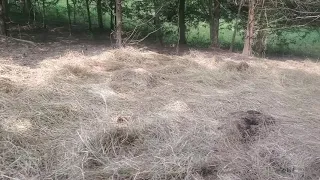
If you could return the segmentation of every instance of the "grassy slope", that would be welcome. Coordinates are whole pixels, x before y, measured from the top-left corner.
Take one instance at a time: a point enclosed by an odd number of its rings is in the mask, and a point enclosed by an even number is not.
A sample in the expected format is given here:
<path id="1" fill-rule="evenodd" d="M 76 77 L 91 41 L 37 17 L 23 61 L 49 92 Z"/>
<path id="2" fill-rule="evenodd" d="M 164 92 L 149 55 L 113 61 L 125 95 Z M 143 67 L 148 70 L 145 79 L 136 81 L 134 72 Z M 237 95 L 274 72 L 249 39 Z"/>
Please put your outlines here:
<path id="1" fill-rule="evenodd" d="M 193 51 L 181 57 L 163 55 L 148 51 L 144 52 L 131 48 L 121 50 L 103 51 L 93 56 L 85 56 L 81 53 L 69 52 L 57 59 L 46 59 L 33 69 L 12 64 L 10 58 L 0 57 L 0 178 L 35 179 L 194 179 L 255 179 L 259 180 L 272 179 L 315 179 L 320 177 L 319 167 L 320 161 L 319 121 L 320 95 L 319 64 L 308 62 L 281 62 L 249 59 L 235 54 L 214 53 L 215 55 Z M 275 118 L 276 125 L 270 126 L 256 126 L 259 130 L 250 142 L 244 142 L 235 123 L 241 119 L 237 111 L 257 110 Z M 248 60 L 249 68 L 238 69 L 238 59 Z M 22 52 L 26 47 L 14 45 L 15 50 Z M 69 49 L 57 44 L 51 48 Z"/>

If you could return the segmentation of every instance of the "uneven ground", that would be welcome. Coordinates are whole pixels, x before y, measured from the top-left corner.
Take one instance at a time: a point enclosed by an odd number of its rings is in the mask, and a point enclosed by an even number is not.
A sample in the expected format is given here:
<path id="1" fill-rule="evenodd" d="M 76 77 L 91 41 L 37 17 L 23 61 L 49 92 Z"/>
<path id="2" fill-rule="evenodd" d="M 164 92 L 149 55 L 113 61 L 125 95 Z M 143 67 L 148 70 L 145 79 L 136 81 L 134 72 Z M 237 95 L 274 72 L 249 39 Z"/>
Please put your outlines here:
<path id="1" fill-rule="evenodd" d="M 234 54 L 222 52 L 210 52 L 188 51 L 182 56 L 160 54 L 151 51 L 128 48 L 117 50 L 107 50 L 104 46 L 61 43 L 57 43 L 34 46 L 1 39 L 0 55 L 0 179 L 147 179 L 181 179 L 262 180 L 271 179 L 318 180 L 320 176 L 320 64 L 307 61 L 275 61 L 259 59 L 250 59 Z"/>

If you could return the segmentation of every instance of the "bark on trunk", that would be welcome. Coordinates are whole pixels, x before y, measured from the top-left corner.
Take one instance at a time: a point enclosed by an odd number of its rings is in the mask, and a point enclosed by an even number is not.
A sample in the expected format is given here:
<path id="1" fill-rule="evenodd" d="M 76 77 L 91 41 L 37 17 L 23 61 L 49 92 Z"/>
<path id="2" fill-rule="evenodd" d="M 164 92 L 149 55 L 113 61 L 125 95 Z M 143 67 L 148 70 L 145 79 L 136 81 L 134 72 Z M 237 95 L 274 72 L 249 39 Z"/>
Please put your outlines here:
<path id="1" fill-rule="evenodd" d="M 6 17 L 5 13 L 6 15 L 5 9 L 6 9 L 5 5 L 5 1 L 7 0 L 0 0 L 0 35 L 7 35 L 6 21 Z"/>
<path id="2" fill-rule="evenodd" d="M 256 31 L 257 33 L 253 47 L 253 50 L 256 55 L 260 57 L 265 57 L 265 55 L 267 48 L 268 25 L 267 20 L 266 22 L 267 17 L 267 13 L 266 10 L 260 10 L 258 15 L 257 16 L 256 20 L 257 24 Z M 262 6 L 263 8 L 264 4 L 262 4 Z"/>
<path id="3" fill-rule="evenodd" d="M 92 31 L 92 27 L 91 16 L 89 2 L 89 0 L 86 0 L 86 5 L 88 20 L 88 27 L 90 31 Z"/>
<path id="4" fill-rule="evenodd" d="M 97 10 L 98 20 L 99 28 L 102 29 L 103 29 L 103 18 L 102 7 L 101 0 L 97 0 Z"/>
<path id="5" fill-rule="evenodd" d="M 219 47 L 219 28 L 220 16 L 221 8 L 220 1 L 218 0 L 214 0 L 213 17 L 212 34 L 212 46 L 215 47 Z"/>
<path id="6" fill-rule="evenodd" d="M 257 33 L 256 42 L 254 44 L 254 49 L 253 47 L 255 54 L 259 57 L 263 57 L 264 59 L 265 55 L 267 46 L 266 42 L 267 38 L 267 34 L 268 34 L 266 30 L 260 29 Z"/>
<path id="7" fill-rule="evenodd" d="M 31 17 L 33 13 L 32 12 L 32 4 L 31 0 L 26 0 L 25 3 L 26 3 L 25 6 L 26 12 L 28 16 L 29 20 L 30 18 Z"/>
<path id="8" fill-rule="evenodd" d="M 248 21 L 247 24 L 247 30 L 245 38 L 244 48 L 242 54 L 247 56 L 251 56 L 252 54 L 252 48 L 254 36 L 254 32 L 255 16 L 255 0 L 251 0 L 249 3 Z"/>
<path id="9" fill-rule="evenodd" d="M 110 29 L 113 30 L 114 30 L 114 10 L 115 12 L 114 8 L 115 10 L 114 5 L 114 0 L 110 0 L 109 6 L 110 8 Z"/>
<path id="10" fill-rule="evenodd" d="M 122 47 L 122 0 L 116 0 L 116 45 L 118 48 Z"/>
<path id="11" fill-rule="evenodd" d="M 212 45 L 213 43 L 212 44 L 214 37 L 214 31 L 213 33 L 214 26 L 213 28 L 214 22 L 214 17 L 213 19 L 214 15 L 213 13 L 214 9 L 213 11 L 214 7 L 213 8 L 214 4 L 213 1 L 215 0 L 209 0 L 209 9 L 208 7 L 209 11 L 209 16 L 210 20 L 209 18 L 210 32 L 210 40 Z"/>
<path id="12" fill-rule="evenodd" d="M 179 0 L 179 44 L 186 44 L 186 33 L 185 16 L 185 10 L 186 0 Z"/>

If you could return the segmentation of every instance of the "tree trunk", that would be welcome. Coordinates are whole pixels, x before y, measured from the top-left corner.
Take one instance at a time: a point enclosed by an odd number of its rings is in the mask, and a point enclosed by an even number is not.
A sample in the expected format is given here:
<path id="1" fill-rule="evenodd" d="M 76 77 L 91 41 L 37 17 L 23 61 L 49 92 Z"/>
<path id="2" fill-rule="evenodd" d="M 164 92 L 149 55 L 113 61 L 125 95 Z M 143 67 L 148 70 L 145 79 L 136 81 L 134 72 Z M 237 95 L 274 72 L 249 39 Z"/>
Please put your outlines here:
<path id="1" fill-rule="evenodd" d="M 268 29 L 268 24 L 266 20 L 267 18 L 267 13 L 265 9 L 264 10 L 260 10 L 257 16 L 256 21 L 257 26 L 255 32 L 256 30 L 256 36 L 255 41 L 253 46 L 253 50 L 256 55 L 264 58 L 265 56 L 266 51 L 267 47 L 267 40 L 268 32 L 267 27 Z M 262 8 L 264 5 L 265 4 L 262 4 Z"/>
<path id="2" fill-rule="evenodd" d="M 4 17 L 5 23 L 7 23 L 9 19 L 9 13 L 10 9 L 9 8 L 9 4 L 7 0 L 3 0 L 3 5 Z"/>
<path id="3" fill-rule="evenodd" d="M 31 17 L 33 13 L 32 12 L 32 4 L 31 0 L 27 0 L 25 1 L 26 5 L 25 3 L 25 9 L 28 16 L 28 19 L 30 19 L 30 17 Z"/>
<path id="4" fill-rule="evenodd" d="M 22 14 L 26 15 L 27 14 L 26 11 L 26 4 L 25 0 L 20 0 L 20 9 Z"/>
<path id="5" fill-rule="evenodd" d="M 213 44 L 214 34 L 214 13 L 213 15 L 214 9 L 214 3 L 213 1 L 215 0 L 209 0 L 208 4 L 209 14 L 209 19 L 210 33 L 210 37 L 211 45 Z"/>
<path id="6" fill-rule="evenodd" d="M 243 3 L 243 0 L 241 0 L 241 1 L 238 8 L 237 17 L 235 22 L 234 27 L 232 38 L 230 46 L 230 49 L 229 49 L 232 53 L 234 49 L 234 47 L 236 34 L 238 29 L 239 19 L 240 21 L 240 15 Z"/>
<path id="7" fill-rule="evenodd" d="M 245 39 L 244 48 L 242 54 L 247 56 L 251 56 L 252 54 L 252 50 L 254 35 L 255 16 L 255 0 L 251 0 L 250 2 L 249 0 L 249 9 L 248 16 L 247 29 Z"/>
<path id="8" fill-rule="evenodd" d="M 179 44 L 186 44 L 186 33 L 185 16 L 185 12 L 186 0 L 179 0 Z"/>
<path id="9" fill-rule="evenodd" d="M 212 28 L 210 32 L 211 32 L 211 43 L 212 47 L 219 47 L 219 26 L 220 18 L 221 6 L 219 0 L 214 0 L 213 10 L 212 15 L 212 21 L 211 19 L 212 24 L 209 26 Z M 213 1 L 211 0 L 210 0 L 211 2 Z M 212 6 L 212 4 L 209 5 Z"/>
<path id="10" fill-rule="evenodd" d="M 5 13 L 6 15 L 5 9 L 6 9 L 5 5 L 6 1 L 5 3 L 6 0 L 0 0 L 0 35 L 7 35 L 6 21 L 6 17 Z"/>
<path id="11" fill-rule="evenodd" d="M 110 8 L 110 29 L 113 30 L 114 30 L 114 17 L 115 19 L 114 14 L 115 10 L 114 5 L 114 0 L 110 0 L 109 6 Z"/>
<path id="12" fill-rule="evenodd" d="M 36 23 L 36 13 L 37 5 L 37 1 L 35 1 L 33 7 L 33 22 L 34 26 Z"/>
<path id="13" fill-rule="evenodd" d="M 163 40 L 161 26 L 160 17 L 159 19 L 160 15 L 161 7 L 160 8 L 159 0 L 154 0 L 154 5 L 155 17 L 154 21 L 157 32 L 156 30 L 156 40 L 161 44 L 159 45 L 163 46 Z"/>
<path id="14" fill-rule="evenodd" d="M 42 14 L 43 18 L 42 16 L 43 20 L 43 28 L 46 29 L 47 28 L 46 19 L 45 3 L 45 0 L 42 0 L 42 10 L 43 10 Z"/>
<path id="15" fill-rule="evenodd" d="M 89 0 L 86 0 L 86 5 L 88 20 L 88 26 L 90 27 L 88 27 L 90 31 L 92 31 L 92 27 L 91 16 L 90 11 Z"/>
<path id="16" fill-rule="evenodd" d="M 118 48 L 122 47 L 122 0 L 116 0 L 116 45 Z"/>
<path id="17" fill-rule="evenodd" d="M 71 14 L 71 10 L 69 2 L 69 0 L 66 0 L 67 5 L 68 17 L 69 30 L 70 36 L 71 34 L 72 29 Z"/>
<path id="18" fill-rule="evenodd" d="M 117 0 L 113 0 L 114 2 L 114 8 L 113 15 L 114 13 L 114 18 L 113 23 L 114 21 L 114 28 L 116 28 L 117 17 L 116 14 L 117 13 L 116 4 Z"/>
<path id="19" fill-rule="evenodd" d="M 266 30 L 262 29 L 260 29 L 257 33 L 256 41 L 255 41 L 253 49 L 254 49 L 255 54 L 259 57 L 260 57 L 264 58 L 265 56 L 267 46 L 266 42 L 267 38 L 267 34 L 268 34 Z"/>
<path id="20" fill-rule="evenodd" d="M 97 0 L 97 9 L 98 21 L 99 27 L 102 31 L 103 27 L 103 18 L 102 7 L 101 0 Z"/>
<path id="21" fill-rule="evenodd" d="M 77 0 L 74 0 L 72 1 L 73 5 L 73 23 L 76 24 L 77 23 L 76 18 L 76 8 Z"/>

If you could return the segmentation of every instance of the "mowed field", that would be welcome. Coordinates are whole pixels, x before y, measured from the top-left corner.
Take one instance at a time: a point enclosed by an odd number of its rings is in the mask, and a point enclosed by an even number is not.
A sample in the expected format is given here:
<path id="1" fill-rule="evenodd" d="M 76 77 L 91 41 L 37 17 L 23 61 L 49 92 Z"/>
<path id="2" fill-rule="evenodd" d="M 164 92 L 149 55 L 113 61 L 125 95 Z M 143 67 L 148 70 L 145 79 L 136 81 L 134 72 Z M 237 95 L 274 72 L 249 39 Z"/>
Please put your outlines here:
<path id="1" fill-rule="evenodd" d="M 25 45 L 2 40 L 0 47 L 0 179 L 138 179 L 249 180 L 285 179 L 290 180 L 319 180 L 320 174 L 320 64 L 309 61 L 279 61 L 244 57 L 238 54 L 221 51 L 204 51 L 188 50 L 181 56 L 162 54 L 149 50 L 130 47 L 114 50 L 95 45 L 51 43 L 37 46 Z"/>

